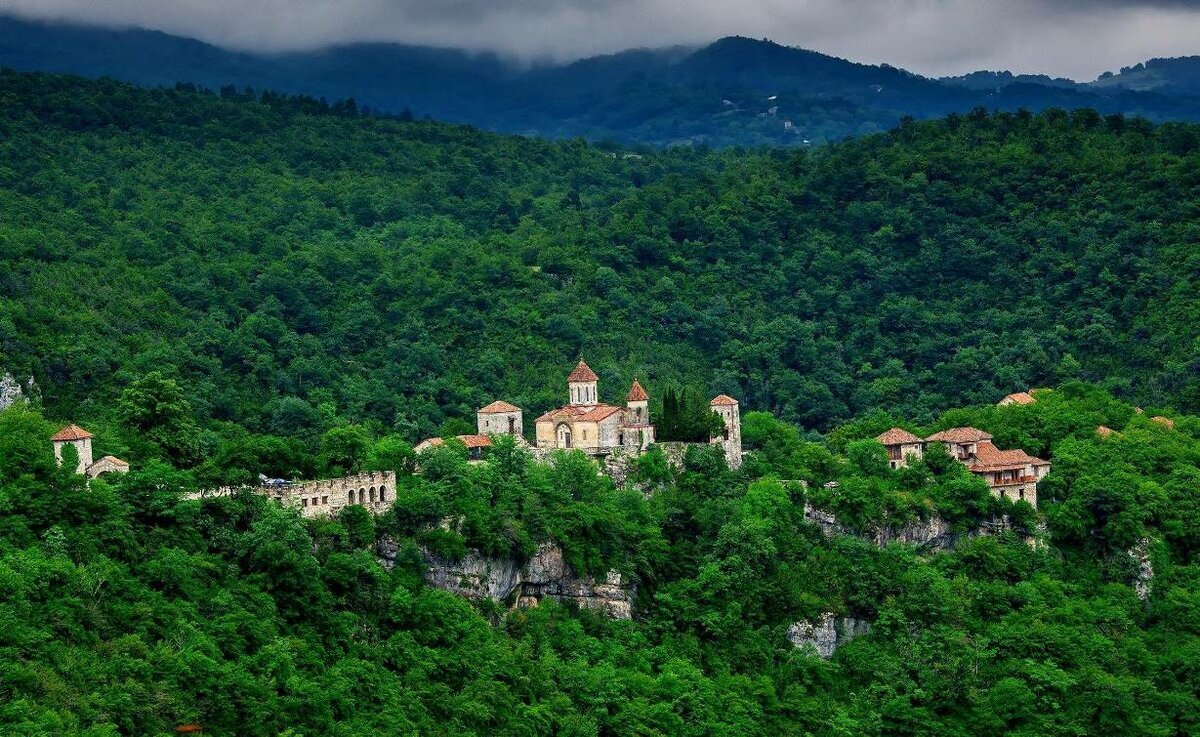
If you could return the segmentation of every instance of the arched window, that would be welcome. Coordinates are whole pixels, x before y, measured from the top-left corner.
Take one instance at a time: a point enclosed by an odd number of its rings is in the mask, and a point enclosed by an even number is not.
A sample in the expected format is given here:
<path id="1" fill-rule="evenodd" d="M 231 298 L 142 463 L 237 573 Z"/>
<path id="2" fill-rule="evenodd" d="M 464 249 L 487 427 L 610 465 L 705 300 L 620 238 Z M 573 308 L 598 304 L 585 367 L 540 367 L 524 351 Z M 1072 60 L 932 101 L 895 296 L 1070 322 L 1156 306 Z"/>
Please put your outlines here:
<path id="1" fill-rule="evenodd" d="M 352 505 L 356 502 L 355 496 L 355 490 L 351 488 L 348 492 L 348 497 L 347 504 Z"/>
<path id="2" fill-rule="evenodd" d="M 375 487 L 370 487 L 369 492 L 369 501 L 373 503 L 375 502 L 375 495 L 376 491 Z"/>
<path id="3" fill-rule="evenodd" d="M 385 492 L 386 494 L 386 487 L 381 485 L 379 488 L 379 501 L 383 503 L 386 499 Z"/>

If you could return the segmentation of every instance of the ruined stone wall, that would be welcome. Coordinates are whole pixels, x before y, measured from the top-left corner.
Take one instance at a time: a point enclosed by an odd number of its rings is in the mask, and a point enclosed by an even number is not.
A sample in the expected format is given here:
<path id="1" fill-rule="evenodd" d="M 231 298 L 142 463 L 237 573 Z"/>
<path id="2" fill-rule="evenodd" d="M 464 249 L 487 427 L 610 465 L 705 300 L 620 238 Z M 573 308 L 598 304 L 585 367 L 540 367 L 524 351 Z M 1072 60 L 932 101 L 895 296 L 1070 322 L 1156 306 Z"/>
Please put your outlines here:
<path id="1" fill-rule="evenodd" d="M 236 487 L 223 487 L 191 493 L 185 496 L 192 499 L 226 496 L 245 490 L 271 498 L 286 506 L 299 509 L 303 517 L 334 516 L 345 506 L 360 505 L 377 514 L 391 508 L 395 497 L 396 477 L 393 471 L 380 472 L 369 472 L 340 478 L 299 482 L 278 486 Z"/>

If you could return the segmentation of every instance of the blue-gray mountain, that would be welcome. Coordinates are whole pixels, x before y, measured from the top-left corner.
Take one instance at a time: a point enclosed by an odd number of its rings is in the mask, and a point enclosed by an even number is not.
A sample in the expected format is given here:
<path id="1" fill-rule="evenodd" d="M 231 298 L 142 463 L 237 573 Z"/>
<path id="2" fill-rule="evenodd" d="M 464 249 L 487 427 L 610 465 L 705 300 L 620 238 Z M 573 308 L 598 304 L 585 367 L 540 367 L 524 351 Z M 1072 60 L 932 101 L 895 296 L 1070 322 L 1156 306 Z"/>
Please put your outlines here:
<path id="1" fill-rule="evenodd" d="M 338 99 L 353 98 L 360 104 L 385 113 L 413 113 L 495 130 L 552 137 L 580 136 L 645 144 L 804 145 L 890 128 L 906 115 L 921 118 L 982 106 L 1001 110 L 1091 107 L 1101 112 L 1140 115 L 1155 120 L 1200 120 L 1200 58 L 1154 60 L 1086 84 L 1037 75 L 985 72 L 935 80 L 886 65 L 866 65 L 764 41 L 731 36 L 701 48 L 632 50 L 561 65 L 522 66 L 497 56 L 445 49 L 384 44 L 360 44 L 310 52 L 262 55 L 229 51 L 194 40 L 146 30 L 113 30 L 0 18 L 0 66 L 120 79 L 148 86 L 189 82 L 212 88 L 233 85 Z"/>

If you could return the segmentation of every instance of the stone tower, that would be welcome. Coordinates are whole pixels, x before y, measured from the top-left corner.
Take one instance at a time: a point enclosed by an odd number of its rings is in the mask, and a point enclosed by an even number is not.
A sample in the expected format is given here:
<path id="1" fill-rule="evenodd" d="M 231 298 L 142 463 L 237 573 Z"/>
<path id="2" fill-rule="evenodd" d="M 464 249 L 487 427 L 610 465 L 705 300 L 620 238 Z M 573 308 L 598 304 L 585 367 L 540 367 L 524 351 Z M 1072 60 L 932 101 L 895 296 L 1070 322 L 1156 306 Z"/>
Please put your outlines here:
<path id="1" fill-rule="evenodd" d="M 721 435 L 713 438 L 710 442 L 719 443 L 723 446 L 729 467 L 735 469 L 741 466 L 742 458 L 742 451 L 739 404 L 735 399 L 723 394 L 711 400 L 710 407 L 712 411 L 721 417 L 724 425 Z"/>
<path id="2" fill-rule="evenodd" d="M 589 406 L 598 404 L 597 386 L 598 382 L 598 377 L 582 359 L 568 377 L 569 401 L 570 405 Z"/>
<path id="3" fill-rule="evenodd" d="M 518 438 L 523 437 L 523 414 L 521 408 L 504 401 L 497 400 L 478 410 L 477 415 L 477 430 L 479 435 L 512 435 Z"/>
<path id="4" fill-rule="evenodd" d="M 627 418 L 627 424 L 634 425 L 644 425 L 649 423 L 648 395 L 635 377 L 632 383 L 627 399 L 627 407 L 629 411 Z"/>
<path id="5" fill-rule="evenodd" d="M 67 426 L 51 437 L 56 459 L 60 466 L 63 461 L 63 448 L 70 445 L 75 447 L 78 458 L 78 463 L 75 472 L 81 474 L 85 473 L 88 468 L 93 465 L 92 441 L 93 435 L 86 430 L 76 425 L 72 424 Z"/>

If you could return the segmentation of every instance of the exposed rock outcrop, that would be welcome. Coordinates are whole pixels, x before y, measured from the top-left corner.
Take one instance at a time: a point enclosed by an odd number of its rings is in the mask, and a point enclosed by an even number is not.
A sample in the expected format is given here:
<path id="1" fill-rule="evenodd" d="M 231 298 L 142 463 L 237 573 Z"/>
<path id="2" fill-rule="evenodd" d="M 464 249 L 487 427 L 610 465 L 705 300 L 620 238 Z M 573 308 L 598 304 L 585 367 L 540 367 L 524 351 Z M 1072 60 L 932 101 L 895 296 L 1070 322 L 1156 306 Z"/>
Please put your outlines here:
<path id="1" fill-rule="evenodd" d="M 22 400 L 25 398 L 25 390 L 12 374 L 5 373 L 0 376 L 0 410 L 5 409 Z M 31 391 L 33 386 L 33 382 L 31 378 L 28 383 Z"/>
<path id="2" fill-rule="evenodd" d="M 630 619 L 632 615 L 632 602 L 636 592 L 636 584 L 625 580 L 617 571 L 610 571 L 602 582 L 577 575 L 565 560 L 561 549 L 552 543 L 542 543 L 534 555 L 523 565 L 512 559 L 488 558 L 473 551 L 459 560 L 448 560 L 422 548 L 421 554 L 425 567 L 425 579 L 429 585 L 474 600 L 490 599 L 499 602 L 511 602 L 520 607 L 535 606 L 544 598 L 573 603 L 580 607 L 596 610 L 616 619 Z M 389 568 L 395 561 L 398 548 L 393 541 L 382 541 L 378 551 L 383 564 Z"/>
<path id="3" fill-rule="evenodd" d="M 821 658 L 829 659 L 838 648 L 858 636 L 866 634 L 870 629 L 870 622 L 852 617 L 837 617 L 832 613 L 826 613 L 815 623 L 804 621 L 796 622 L 790 626 L 786 635 L 788 640 L 798 648 L 812 647 Z"/>
<path id="4" fill-rule="evenodd" d="M 859 531 L 841 523 L 831 512 L 806 505 L 804 512 L 806 519 L 820 527 L 826 535 L 848 535 L 861 537 L 880 547 L 893 543 L 909 544 L 931 552 L 951 550 L 959 539 L 987 535 L 1005 528 L 1002 520 L 988 523 L 983 527 L 964 533 L 953 532 L 947 522 L 939 517 L 908 522 L 896 528 L 888 526 L 877 526 L 865 531 Z"/>
<path id="5" fill-rule="evenodd" d="M 1130 555 L 1134 557 L 1137 563 L 1137 571 L 1132 582 L 1133 587 L 1139 599 L 1144 602 L 1148 599 L 1151 592 L 1152 583 L 1154 576 L 1154 571 L 1149 552 L 1150 540 L 1143 537 L 1135 546 L 1128 551 Z"/>

